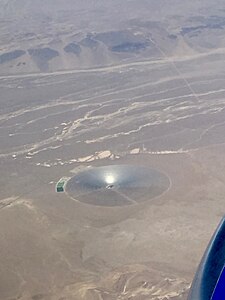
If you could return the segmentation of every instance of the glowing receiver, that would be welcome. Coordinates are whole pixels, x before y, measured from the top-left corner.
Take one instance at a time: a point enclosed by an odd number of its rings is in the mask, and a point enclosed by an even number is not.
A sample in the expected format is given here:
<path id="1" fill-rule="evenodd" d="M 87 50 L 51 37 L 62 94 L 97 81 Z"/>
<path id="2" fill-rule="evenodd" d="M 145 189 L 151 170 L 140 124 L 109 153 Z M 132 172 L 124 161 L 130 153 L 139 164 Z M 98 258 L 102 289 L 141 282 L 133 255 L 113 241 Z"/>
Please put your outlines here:
<path id="1" fill-rule="evenodd" d="M 225 300 L 225 218 L 223 218 L 212 238 L 205 253 L 199 266 L 194 279 L 192 285 L 189 295 L 188 300 Z"/>

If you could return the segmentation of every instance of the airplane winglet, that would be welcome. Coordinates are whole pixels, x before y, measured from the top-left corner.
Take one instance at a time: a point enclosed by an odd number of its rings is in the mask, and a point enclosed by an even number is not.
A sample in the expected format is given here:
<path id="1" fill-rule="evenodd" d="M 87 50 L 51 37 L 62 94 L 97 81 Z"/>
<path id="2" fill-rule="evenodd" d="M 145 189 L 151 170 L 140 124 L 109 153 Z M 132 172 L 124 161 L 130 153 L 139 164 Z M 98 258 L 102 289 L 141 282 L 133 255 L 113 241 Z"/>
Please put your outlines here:
<path id="1" fill-rule="evenodd" d="M 225 217 L 224 217 L 217 228 L 208 246 L 199 266 L 192 284 L 188 298 L 188 300 L 221 300 L 225 299 Z"/>

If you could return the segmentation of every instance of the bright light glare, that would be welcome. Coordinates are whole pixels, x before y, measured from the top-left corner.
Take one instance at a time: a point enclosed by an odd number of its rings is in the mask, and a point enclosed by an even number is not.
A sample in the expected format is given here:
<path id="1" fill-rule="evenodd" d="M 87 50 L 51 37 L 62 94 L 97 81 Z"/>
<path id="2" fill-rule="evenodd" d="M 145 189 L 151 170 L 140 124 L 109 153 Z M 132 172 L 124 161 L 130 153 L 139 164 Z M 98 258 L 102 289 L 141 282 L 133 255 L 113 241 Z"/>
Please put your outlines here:
<path id="1" fill-rule="evenodd" d="M 108 174 L 108 176 L 107 174 L 105 179 L 107 184 L 109 185 L 114 183 L 115 182 L 115 178 L 112 174 Z"/>

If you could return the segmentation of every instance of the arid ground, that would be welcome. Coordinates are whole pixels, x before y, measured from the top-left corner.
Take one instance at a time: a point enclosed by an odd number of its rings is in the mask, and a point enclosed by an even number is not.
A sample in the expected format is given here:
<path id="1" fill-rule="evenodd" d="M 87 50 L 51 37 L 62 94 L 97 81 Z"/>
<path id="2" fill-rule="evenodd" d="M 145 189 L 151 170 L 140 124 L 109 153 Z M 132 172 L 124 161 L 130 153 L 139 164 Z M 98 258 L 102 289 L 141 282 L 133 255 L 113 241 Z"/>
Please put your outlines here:
<path id="1" fill-rule="evenodd" d="M 0 0 L 1 7 L 0 16 L 0 198 L 0 300 L 185 300 L 197 266 L 211 237 L 225 210 L 225 8 L 224 1 L 152 1 L 137 0 L 93 1 L 56 1 Z M 56 193 L 56 183 L 63 177 L 70 178 L 82 170 L 93 167 L 124 164 L 155 169 L 168 177 L 170 182 L 169 188 L 158 196 L 133 205 L 115 206 L 98 206 L 84 203 L 70 197 L 66 192 Z"/>

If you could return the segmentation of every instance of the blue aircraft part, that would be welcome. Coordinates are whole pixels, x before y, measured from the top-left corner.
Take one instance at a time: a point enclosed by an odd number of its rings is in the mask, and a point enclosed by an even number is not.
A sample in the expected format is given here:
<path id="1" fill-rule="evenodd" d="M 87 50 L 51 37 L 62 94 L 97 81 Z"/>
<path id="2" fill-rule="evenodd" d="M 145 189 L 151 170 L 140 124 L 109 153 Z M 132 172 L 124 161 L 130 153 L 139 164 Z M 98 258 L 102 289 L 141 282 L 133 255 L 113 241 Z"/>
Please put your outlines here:
<path id="1" fill-rule="evenodd" d="M 225 300 L 225 216 L 220 223 L 211 240 L 203 257 L 199 266 L 192 284 L 190 292 L 187 300 Z"/>
<path id="2" fill-rule="evenodd" d="M 217 284 L 212 297 L 212 300 L 219 300 L 224 299 L 225 293 L 225 268 L 223 268 L 223 270 L 220 276 Z"/>

